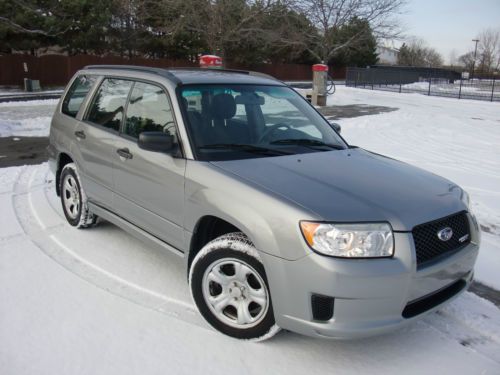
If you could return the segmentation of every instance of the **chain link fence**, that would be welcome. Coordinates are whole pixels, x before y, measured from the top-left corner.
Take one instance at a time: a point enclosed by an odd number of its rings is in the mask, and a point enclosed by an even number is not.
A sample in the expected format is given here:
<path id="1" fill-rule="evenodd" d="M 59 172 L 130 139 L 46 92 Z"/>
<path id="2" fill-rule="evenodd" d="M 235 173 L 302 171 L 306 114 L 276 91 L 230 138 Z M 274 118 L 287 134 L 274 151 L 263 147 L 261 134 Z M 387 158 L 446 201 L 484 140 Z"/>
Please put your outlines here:
<path id="1" fill-rule="evenodd" d="M 500 79 L 494 76 L 487 79 L 482 78 L 464 79 L 457 73 L 449 71 L 436 69 L 395 69 L 395 70 L 375 68 L 348 68 L 346 75 L 346 86 L 376 90 L 404 93 L 418 93 L 431 96 L 438 96 L 455 98 L 460 99 L 470 99 L 500 102 Z"/>

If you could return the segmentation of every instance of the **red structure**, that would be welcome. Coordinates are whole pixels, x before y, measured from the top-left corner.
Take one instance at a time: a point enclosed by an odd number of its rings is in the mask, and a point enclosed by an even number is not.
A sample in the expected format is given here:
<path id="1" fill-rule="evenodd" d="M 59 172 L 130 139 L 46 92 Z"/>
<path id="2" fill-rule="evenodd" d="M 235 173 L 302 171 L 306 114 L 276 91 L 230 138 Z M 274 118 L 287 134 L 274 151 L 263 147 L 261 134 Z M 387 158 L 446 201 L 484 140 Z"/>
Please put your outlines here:
<path id="1" fill-rule="evenodd" d="M 323 64 L 316 64 L 312 65 L 312 71 L 315 72 L 328 72 L 329 68 L 327 65 Z"/>
<path id="2" fill-rule="evenodd" d="M 222 68 L 223 64 L 222 58 L 218 56 L 214 55 L 203 55 L 201 56 L 200 57 L 200 67 L 205 68 Z"/>

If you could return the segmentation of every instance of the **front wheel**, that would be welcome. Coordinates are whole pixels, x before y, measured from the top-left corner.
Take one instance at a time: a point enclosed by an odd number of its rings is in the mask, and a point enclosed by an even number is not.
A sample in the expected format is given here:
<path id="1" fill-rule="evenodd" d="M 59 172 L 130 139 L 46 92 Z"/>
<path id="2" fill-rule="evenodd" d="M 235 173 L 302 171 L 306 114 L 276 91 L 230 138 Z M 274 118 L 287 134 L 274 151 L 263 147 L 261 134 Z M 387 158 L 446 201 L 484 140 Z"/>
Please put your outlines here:
<path id="1" fill-rule="evenodd" d="M 259 259 L 257 251 L 249 239 L 241 233 L 230 233 L 217 238 L 203 247 L 193 261 L 190 271 L 189 277 L 192 296 L 200 312 L 207 322 L 220 332 L 235 338 L 259 341 L 267 339 L 273 336 L 279 331 L 279 327 L 275 324 L 270 293 L 264 268 Z"/>

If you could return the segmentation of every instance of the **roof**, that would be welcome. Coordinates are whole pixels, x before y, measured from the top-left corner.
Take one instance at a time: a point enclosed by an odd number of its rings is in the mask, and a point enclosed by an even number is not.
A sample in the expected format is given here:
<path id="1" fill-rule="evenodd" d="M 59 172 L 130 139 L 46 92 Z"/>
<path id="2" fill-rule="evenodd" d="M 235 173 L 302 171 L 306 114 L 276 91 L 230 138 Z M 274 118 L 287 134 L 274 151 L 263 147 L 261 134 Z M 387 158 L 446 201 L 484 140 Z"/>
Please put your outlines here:
<path id="1" fill-rule="evenodd" d="M 192 84 L 246 84 L 279 85 L 285 85 L 284 83 L 271 76 L 261 73 L 249 71 L 224 69 L 190 68 L 174 68 L 168 69 L 151 67 L 127 65 L 90 65 L 83 68 L 89 70 L 94 70 L 130 71 L 156 74 L 168 79 L 177 85 Z"/>

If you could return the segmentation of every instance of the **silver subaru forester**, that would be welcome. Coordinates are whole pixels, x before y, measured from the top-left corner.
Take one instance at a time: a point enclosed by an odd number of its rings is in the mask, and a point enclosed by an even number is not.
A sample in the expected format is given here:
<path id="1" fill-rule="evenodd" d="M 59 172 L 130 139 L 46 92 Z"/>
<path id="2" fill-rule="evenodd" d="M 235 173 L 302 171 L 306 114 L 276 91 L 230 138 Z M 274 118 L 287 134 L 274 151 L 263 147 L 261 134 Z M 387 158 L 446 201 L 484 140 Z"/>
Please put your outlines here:
<path id="1" fill-rule="evenodd" d="M 467 193 L 450 181 L 404 163 L 350 145 L 339 135 L 340 129 L 323 118 L 302 96 L 280 81 L 251 72 L 193 69 L 163 69 L 129 66 L 89 66 L 75 74 L 56 109 L 50 129 L 50 166 L 56 177 L 56 189 L 69 224 L 79 228 L 93 227 L 101 219 L 108 220 L 154 247 L 160 248 L 185 259 L 186 272 L 194 302 L 207 322 L 226 335 L 242 339 L 260 340 L 271 337 L 281 328 L 317 337 L 351 338 L 386 332 L 432 311 L 467 289 L 471 281 L 480 241 L 478 226 L 469 206 Z"/>

